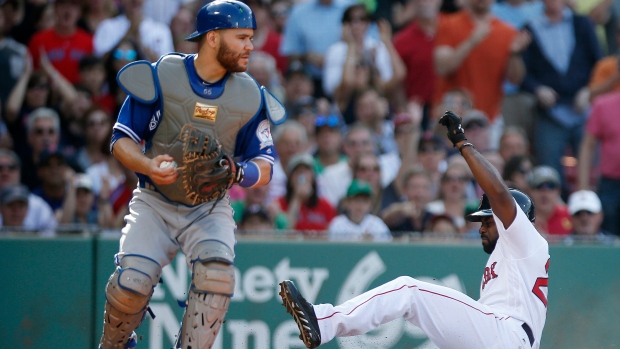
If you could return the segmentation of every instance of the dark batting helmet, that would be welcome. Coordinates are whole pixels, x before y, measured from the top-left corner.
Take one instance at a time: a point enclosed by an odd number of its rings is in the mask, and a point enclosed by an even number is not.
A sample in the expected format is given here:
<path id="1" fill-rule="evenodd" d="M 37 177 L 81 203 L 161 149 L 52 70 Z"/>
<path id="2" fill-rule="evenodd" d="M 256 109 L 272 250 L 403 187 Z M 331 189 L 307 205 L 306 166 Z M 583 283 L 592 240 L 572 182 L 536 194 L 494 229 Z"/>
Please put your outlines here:
<path id="1" fill-rule="evenodd" d="M 517 189 L 510 189 L 509 191 L 517 203 L 517 204 L 523 211 L 531 222 L 535 222 L 535 210 L 534 205 L 531 199 L 528 195 Z M 490 204 L 489 200 L 486 194 L 483 194 L 477 211 L 470 214 L 466 216 L 466 220 L 473 222 L 480 222 L 483 217 L 488 216 L 492 216 L 493 213 Z"/>
<path id="2" fill-rule="evenodd" d="M 185 40 L 195 42 L 199 41 L 203 35 L 210 31 L 218 29 L 247 28 L 256 29 L 256 23 L 254 15 L 250 7 L 242 2 L 234 0 L 217 0 L 207 4 L 200 9 L 197 15 L 196 24 L 196 31 L 189 35 Z"/>

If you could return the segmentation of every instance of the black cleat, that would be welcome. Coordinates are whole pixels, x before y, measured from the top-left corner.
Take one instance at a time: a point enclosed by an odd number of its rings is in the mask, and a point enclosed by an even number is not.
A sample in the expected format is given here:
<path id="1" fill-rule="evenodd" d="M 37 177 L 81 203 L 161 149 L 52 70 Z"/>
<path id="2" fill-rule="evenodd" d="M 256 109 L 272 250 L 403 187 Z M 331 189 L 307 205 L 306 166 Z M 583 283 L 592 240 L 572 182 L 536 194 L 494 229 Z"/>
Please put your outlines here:
<path id="1" fill-rule="evenodd" d="M 297 289 L 293 282 L 289 280 L 285 280 L 279 284 L 281 288 L 280 295 L 287 312 L 292 315 L 301 333 L 299 338 L 303 341 L 307 348 L 313 349 L 319 346 L 321 342 L 320 332 L 317 319 L 311 303 L 307 302 Z"/>

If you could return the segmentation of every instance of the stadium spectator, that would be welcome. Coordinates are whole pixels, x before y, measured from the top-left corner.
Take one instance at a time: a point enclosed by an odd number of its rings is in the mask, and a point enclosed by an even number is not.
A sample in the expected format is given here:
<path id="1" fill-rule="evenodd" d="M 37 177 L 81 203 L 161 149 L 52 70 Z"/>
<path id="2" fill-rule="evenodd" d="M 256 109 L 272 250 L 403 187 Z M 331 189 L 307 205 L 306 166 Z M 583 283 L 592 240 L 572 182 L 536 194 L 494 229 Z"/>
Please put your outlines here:
<path id="1" fill-rule="evenodd" d="M 425 122 L 422 124 L 424 129 L 428 128 L 429 113 L 432 109 L 432 105 L 437 78 L 433 64 L 433 51 L 437 29 L 441 18 L 439 14 L 440 0 L 412 0 L 407 2 L 406 7 L 412 7 L 414 16 L 412 21 L 405 27 L 394 35 L 394 45 L 406 68 L 406 75 L 403 88 L 408 101 L 414 100 L 420 102 L 424 107 Z"/>
<path id="2" fill-rule="evenodd" d="M 559 235 L 568 235 L 572 229 L 570 217 L 566 206 L 560 196 L 560 177 L 556 170 L 549 166 L 541 165 L 533 168 L 528 178 L 529 192 L 536 208 L 536 220 L 535 224 L 538 231 L 544 234 Z"/>
<path id="3" fill-rule="evenodd" d="M 92 54 L 93 50 L 93 40 L 92 36 L 76 26 L 81 14 L 81 8 L 82 2 L 79 0 L 57 0 L 54 4 L 55 23 L 53 28 L 40 31 L 33 36 L 28 45 L 29 52 L 32 57 L 35 69 L 39 69 L 41 62 L 41 55 L 45 54 L 55 69 L 67 79 L 71 83 L 77 83 L 79 80 L 79 61 L 85 56 Z"/>
<path id="4" fill-rule="evenodd" d="M 81 16 L 77 24 L 79 28 L 80 28 L 92 35 L 93 35 L 101 22 L 106 19 L 114 17 L 117 13 L 117 8 L 115 4 L 115 0 L 90 0 L 84 2 Z"/>
<path id="5" fill-rule="evenodd" d="M 285 75 L 284 85 L 285 91 L 284 103 L 287 110 L 292 110 L 294 106 L 300 99 L 310 95 L 314 95 L 314 84 L 310 73 L 306 65 L 298 61 L 294 61 L 290 63 Z"/>
<path id="6" fill-rule="evenodd" d="M 101 59 L 94 56 L 86 56 L 80 60 L 79 69 L 80 78 L 79 85 L 89 91 L 93 104 L 97 105 L 110 114 L 114 112 L 116 107 L 116 102 L 113 96 L 109 92 L 108 88 L 105 83 L 107 77 L 104 63 Z"/>
<path id="7" fill-rule="evenodd" d="M 386 224 L 390 229 L 394 237 L 398 237 L 402 236 L 404 232 L 424 232 L 433 215 L 427 209 L 427 205 L 433 200 L 432 189 L 432 183 L 429 174 L 421 168 L 412 167 L 403 175 L 403 189 L 405 200 L 401 202 L 396 202 L 384 209 L 381 213 L 381 217 Z"/>
<path id="8" fill-rule="evenodd" d="M 298 99 L 291 111 L 290 109 L 288 116 L 297 121 L 304 127 L 307 138 L 307 151 L 313 153 L 317 147 L 315 131 L 316 120 L 318 115 L 318 107 L 316 99 L 309 95 Z"/>
<path id="9" fill-rule="evenodd" d="M 463 230 L 458 227 L 454 220 L 450 215 L 446 214 L 442 214 L 440 215 L 436 215 L 432 217 L 425 230 L 430 233 L 434 233 L 446 235 L 456 234 Z"/>
<path id="10" fill-rule="evenodd" d="M 467 184 L 471 182 L 471 174 L 466 165 L 459 162 L 455 162 L 450 164 L 441 177 L 438 199 L 429 203 L 427 206 L 428 211 L 434 215 L 446 214 L 452 217 L 459 230 L 463 232 L 465 225 L 464 213 L 467 202 Z"/>
<path id="11" fill-rule="evenodd" d="M 369 36 L 367 32 L 372 18 L 362 3 L 349 6 L 344 12 L 342 18 L 342 36 L 340 40 L 329 47 L 325 55 L 325 63 L 323 71 L 323 90 L 327 96 L 333 96 L 339 104 L 348 105 L 347 101 L 351 101 L 359 87 L 356 82 L 360 79 L 360 75 L 365 74 L 367 86 L 374 88 L 383 93 L 388 93 L 405 78 L 405 66 L 393 46 L 391 28 L 388 22 L 384 20 L 378 22 L 381 40 L 379 41 Z"/>
<path id="12" fill-rule="evenodd" d="M 287 166 L 287 175 L 286 194 L 278 199 L 279 207 L 282 212 L 285 213 L 288 219 L 288 228 L 297 230 L 308 236 L 323 235 L 327 229 L 331 221 L 336 215 L 336 210 L 330 203 L 319 195 L 316 178 L 314 171 L 314 160 L 311 154 L 305 152 L 296 155 L 290 160 Z"/>
<path id="13" fill-rule="evenodd" d="M 46 235 L 53 235 L 57 226 L 57 221 L 51 208 L 41 197 L 29 192 L 28 199 L 28 209 L 22 226 L 29 231 L 36 231 Z M 21 169 L 21 163 L 19 158 L 16 153 L 10 150 L 0 148 L 0 190 L 8 187 L 20 185 Z"/>
<path id="14" fill-rule="evenodd" d="M 150 18 L 163 24 L 170 26 L 174 16 L 183 10 L 190 8 L 193 2 L 199 2 L 194 0 L 144 0 L 143 13 Z"/>
<path id="15" fill-rule="evenodd" d="M 296 60 L 308 65 L 314 82 L 316 98 L 322 96 L 322 71 L 324 67 L 324 57 L 329 47 L 339 40 L 342 32 L 341 21 L 344 8 L 338 0 L 312 0 L 305 2 L 295 3 L 285 25 L 280 49 L 280 53 L 288 59 L 290 65 Z"/>
<path id="16" fill-rule="evenodd" d="M 609 55 L 599 60 L 594 67 L 588 85 L 590 92 L 590 101 L 593 102 L 596 97 L 609 92 L 615 92 L 620 91 L 620 65 L 618 64 L 619 58 L 617 50 L 609 53 Z M 620 23 L 618 23 L 614 36 L 615 39 L 618 45 L 620 45 Z"/>
<path id="17" fill-rule="evenodd" d="M 282 34 L 289 15 L 291 10 L 292 5 L 291 1 L 287 0 L 274 0 L 270 2 L 270 13 L 272 20 L 273 29 L 278 33 Z"/>
<path id="18" fill-rule="evenodd" d="M 507 126 L 504 130 L 499 142 L 499 148 L 498 150 L 502 158 L 506 161 L 515 156 L 528 155 L 529 153 L 529 142 L 526 133 L 520 128 L 516 126 Z"/>
<path id="19" fill-rule="evenodd" d="M 315 171 L 317 175 L 321 175 L 326 167 L 347 161 L 346 156 L 340 151 L 343 143 L 343 139 L 341 131 L 341 122 L 338 116 L 332 115 L 327 116 L 323 115 L 318 115 L 315 120 L 315 136 L 317 147 L 314 155 L 315 161 Z"/>
<path id="20" fill-rule="evenodd" d="M 372 188 L 369 183 L 359 180 L 353 180 L 348 187 L 346 192 L 346 196 L 343 202 L 344 213 L 339 215 L 333 219 L 329 226 L 329 239 L 333 241 L 355 241 L 359 240 L 384 241 L 390 241 L 392 238 L 389 229 L 381 219 L 371 213 L 372 209 Z"/>
<path id="21" fill-rule="evenodd" d="M 377 144 L 373 141 L 371 132 L 366 126 L 359 124 L 354 124 L 348 130 L 345 136 L 343 146 L 343 154 L 348 157 L 348 162 L 340 162 L 325 168 L 319 180 L 320 186 L 325 197 L 333 206 L 338 206 L 339 200 L 346 196 L 346 191 L 353 177 L 353 161 L 362 154 L 369 153 L 378 154 Z M 391 152 L 379 156 L 381 183 L 382 187 L 386 187 L 395 179 L 401 165 L 401 161 L 398 152 Z"/>
<path id="22" fill-rule="evenodd" d="M 29 208 L 29 203 L 28 198 L 30 194 L 28 188 L 20 184 L 4 187 L 0 193 L 0 213 L 2 216 L 2 226 L 1 228 L 3 232 L 33 232 L 25 226 L 25 221 Z M 44 235 L 54 235 L 48 232 Z"/>
<path id="23" fill-rule="evenodd" d="M 383 188 L 380 175 L 381 171 L 379 159 L 374 153 L 363 153 L 353 159 L 352 168 L 352 175 L 354 180 L 356 179 L 364 181 L 370 184 L 373 194 L 371 198 L 372 200 L 372 208 L 371 213 L 377 215 L 388 205 L 384 202 L 394 202 L 399 198 L 390 197 L 386 197 Z"/>
<path id="24" fill-rule="evenodd" d="M 136 42 L 140 50 L 146 57 L 150 61 L 155 62 L 163 55 L 174 51 L 171 31 L 169 27 L 163 23 L 154 20 L 144 14 L 143 10 L 144 0 L 121 0 L 121 4 L 124 10 L 123 14 L 102 21 L 96 31 L 94 37 L 94 52 L 97 56 L 101 57 L 111 52 L 114 47 L 123 39 L 131 39 Z"/>
<path id="25" fill-rule="evenodd" d="M 61 224 L 84 225 L 88 225 L 97 226 L 103 228 L 112 228 L 114 219 L 112 208 L 108 197 L 101 196 L 97 197 L 93 191 L 93 184 L 91 178 L 87 175 L 83 173 L 74 174 L 67 182 L 66 194 L 62 206 L 62 213 L 60 221 Z M 85 227 L 78 227 L 79 231 Z M 104 194 L 109 196 L 109 193 Z"/>
<path id="26" fill-rule="evenodd" d="M 595 175 L 593 173 L 593 166 L 597 149 L 600 145 L 600 176 L 597 180 L 596 187 L 603 205 L 604 216 L 603 229 L 613 234 L 620 235 L 620 157 L 617 152 L 620 147 L 620 120 L 617 115 L 617 111 L 620 110 L 620 92 L 615 92 L 599 97 L 594 101 L 584 134 L 578 158 L 578 189 L 588 190 L 592 188 L 590 184 Z"/>
<path id="27" fill-rule="evenodd" d="M 109 135 L 112 124 L 112 120 L 107 112 L 98 106 L 93 106 L 84 113 L 83 124 L 85 144 L 78 151 L 76 155 L 76 162 L 82 169 L 86 169 L 96 163 L 104 162 L 109 156 Z"/>
<path id="28" fill-rule="evenodd" d="M 291 159 L 296 154 L 306 151 L 307 147 L 307 136 L 304 127 L 298 121 L 292 120 L 287 120 L 282 124 L 273 128 L 273 140 L 277 157 L 273 166 L 273 171 L 272 178 L 268 185 L 269 191 L 267 202 L 270 203 L 274 200 L 285 195 L 286 191 L 287 175 L 286 170 Z"/>
<path id="29" fill-rule="evenodd" d="M 439 187 L 441 177 L 447 166 L 446 157 L 448 149 L 442 139 L 437 136 L 427 132 L 420 137 L 417 147 L 418 151 L 417 157 L 424 170 L 428 172 L 432 181 L 432 189 L 433 197 L 436 197 Z"/>
<path id="30" fill-rule="evenodd" d="M 588 190 L 580 190 L 570 194 L 568 201 L 568 210 L 571 216 L 571 220 L 573 229 L 572 234 L 575 238 L 589 238 L 604 242 L 609 241 L 610 237 L 608 233 L 602 230 L 603 214 L 602 204 L 599 198 L 595 192 Z"/>
<path id="31" fill-rule="evenodd" d="M 533 34 L 533 40 L 523 55 L 527 71 L 522 87 L 536 96 L 539 108 L 536 123 L 534 148 L 537 162 L 554 168 L 560 175 L 563 190 L 568 189 L 561 161 L 568 146 L 575 155 L 580 144 L 586 119 L 586 109 L 588 102 L 588 81 L 595 63 L 601 58 L 601 51 L 591 22 L 588 18 L 575 14 L 566 4 L 566 0 L 543 0 L 545 6 L 544 13 L 530 22 L 525 28 Z"/>
<path id="32" fill-rule="evenodd" d="M 490 121 L 483 111 L 474 109 L 468 111 L 463 115 L 462 124 L 463 129 L 467 131 L 468 138 L 479 152 L 484 153 L 492 149 L 490 137 Z"/>
<path id="33" fill-rule="evenodd" d="M 251 51 L 248 66 L 247 73 L 251 75 L 261 85 L 266 87 L 274 96 L 280 100 L 285 99 L 284 89 L 281 84 L 280 77 L 276 67 L 276 60 L 269 54 L 264 51 Z"/>
<path id="34" fill-rule="evenodd" d="M 184 39 L 194 31 L 194 16 L 188 5 L 179 8 L 177 12 L 172 19 L 170 23 L 170 28 L 175 52 L 191 54 L 198 52 L 198 44 L 195 42 L 187 41 Z"/>
<path id="35" fill-rule="evenodd" d="M 238 226 L 236 233 L 246 234 L 259 233 L 272 233 L 274 228 L 274 224 L 270 216 L 266 211 L 259 207 L 255 209 L 251 208 L 247 209 L 241 213 L 241 219 Z"/>
<path id="36" fill-rule="evenodd" d="M 533 166 L 531 159 L 526 155 L 515 155 L 506 162 L 502 174 L 503 179 L 504 179 L 509 187 L 518 189 L 529 194 L 530 189 L 527 181 Z"/>
<path id="37" fill-rule="evenodd" d="M 466 2 L 463 10 L 446 17 L 439 27 L 436 38 L 436 47 L 434 51 L 435 70 L 440 77 L 436 92 L 436 100 L 440 99 L 446 91 L 456 88 L 463 88 L 471 92 L 475 108 L 484 111 L 491 121 L 491 145 L 495 146 L 500 136 L 503 123 L 500 113 L 503 94 L 502 85 L 505 80 L 518 84 L 522 81 L 525 70 L 520 54 L 527 46 L 532 38 L 525 32 L 517 32 L 514 28 L 494 17 L 490 10 L 493 0 L 477 0 Z"/>
<path id="38" fill-rule="evenodd" d="M 282 74 L 286 71 L 288 63 L 287 59 L 280 53 L 280 49 L 282 37 L 281 33 L 278 32 L 273 29 L 274 25 L 269 12 L 268 1 L 264 0 L 243 0 L 252 10 L 255 16 L 257 24 L 257 27 L 254 31 L 254 35 L 253 42 L 255 51 L 261 51 L 266 53 L 273 57 L 275 61 L 277 70 Z"/>
<path id="39" fill-rule="evenodd" d="M 233 218 L 238 225 L 242 223 L 245 213 L 250 212 L 252 213 L 262 211 L 267 212 L 272 223 L 272 228 L 279 229 L 286 229 L 288 226 L 288 221 L 286 215 L 282 213 L 279 207 L 279 203 L 274 203 L 277 205 L 267 205 L 267 195 L 269 190 L 269 186 L 256 187 L 244 188 L 245 194 L 245 198 L 230 201 L 234 212 Z"/>
<path id="40" fill-rule="evenodd" d="M 58 115 L 54 110 L 47 108 L 38 108 L 30 114 L 26 128 L 28 148 L 28 152 L 19 158 L 22 160 L 22 178 L 21 182 L 26 185 L 32 190 L 40 184 L 37 173 L 37 169 L 43 152 L 57 152 L 60 139 L 60 120 Z"/>
<path id="41" fill-rule="evenodd" d="M 107 75 L 106 79 L 108 88 L 112 96 L 115 100 L 116 109 L 113 115 L 117 115 L 116 114 L 124 102 L 127 96 L 127 94 L 120 88 L 116 79 L 118 72 L 126 65 L 134 61 L 145 59 L 145 57 L 141 52 L 137 44 L 132 39 L 122 39 L 111 51 L 111 52 L 105 60 L 105 67 Z"/>
<path id="42" fill-rule="evenodd" d="M 8 30 L 7 21 L 5 17 L 4 11 L 0 8 L 0 74 L 3 78 L 0 81 L 0 102 L 5 103 L 11 91 L 25 71 L 28 61 L 27 52 L 27 48 L 10 37 L 6 36 Z"/>
<path id="43" fill-rule="evenodd" d="M 355 120 L 359 123 L 365 126 L 372 131 L 373 140 L 378 146 L 378 150 L 380 154 L 398 152 L 398 147 L 394 138 L 394 124 L 389 114 L 390 112 L 387 98 L 379 94 L 376 89 L 369 87 L 359 92 L 354 100 L 355 106 Z"/>

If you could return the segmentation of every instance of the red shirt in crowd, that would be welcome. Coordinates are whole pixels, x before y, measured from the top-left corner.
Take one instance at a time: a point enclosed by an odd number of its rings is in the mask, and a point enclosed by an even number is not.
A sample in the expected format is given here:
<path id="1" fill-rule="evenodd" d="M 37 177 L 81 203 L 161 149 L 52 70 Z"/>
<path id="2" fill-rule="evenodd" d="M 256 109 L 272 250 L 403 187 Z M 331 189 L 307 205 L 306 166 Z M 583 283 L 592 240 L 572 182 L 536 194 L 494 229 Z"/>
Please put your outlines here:
<path id="1" fill-rule="evenodd" d="M 29 43 L 28 48 L 33 60 L 34 68 L 38 70 L 40 63 L 40 58 L 39 49 L 43 48 L 52 65 L 70 82 L 74 84 L 79 82 L 79 61 L 85 56 L 92 55 L 93 51 L 93 39 L 91 35 L 81 29 L 77 29 L 73 35 L 65 36 L 61 36 L 53 28 L 38 32 L 32 38 Z"/>
<path id="2" fill-rule="evenodd" d="M 329 202 L 322 198 L 319 198 L 316 207 L 310 207 L 305 204 L 301 205 L 299 216 L 296 225 L 291 229 L 302 230 L 327 230 L 330 222 L 336 215 L 336 210 Z M 283 196 L 277 200 L 283 212 L 288 212 L 288 204 Z"/>
<path id="3" fill-rule="evenodd" d="M 414 21 L 395 35 L 393 42 L 394 46 L 405 65 L 407 69 L 407 75 L 404 83 L 406 95 L 409 100 L 419 100 L 427 104 L 432 102 L 435 90 L 437 77 L 434 68 L 433 57 L 433 53 L 435 42 L 435 36 L 426 32 Z M 443 16 L 439 16 L 438 21 L 442 20 Z"/>

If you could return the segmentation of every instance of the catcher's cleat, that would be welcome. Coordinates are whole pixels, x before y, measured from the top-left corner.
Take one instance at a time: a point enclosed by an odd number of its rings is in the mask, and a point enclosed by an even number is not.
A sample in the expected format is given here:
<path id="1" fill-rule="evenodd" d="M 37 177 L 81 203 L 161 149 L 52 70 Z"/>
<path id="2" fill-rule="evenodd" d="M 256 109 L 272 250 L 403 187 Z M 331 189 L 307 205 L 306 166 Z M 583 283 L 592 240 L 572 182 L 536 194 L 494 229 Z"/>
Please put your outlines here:
<path id="1" fill-rule="evenodd" d="M 293 282 L 289 280 L 285 280 L 279 284 L 281 288 L 280 295 L 283 301 L 283 305 L 286 309 L 288 313 L 292 315 L 300 331 L 300 339 L 305 343 L 306 347 L 311 349 L 319 346 L 321 342 L 320 329 L 319 331 L 318 322 L 312 304 L 306 301 L 302 295 L 299 292 Z"/>

